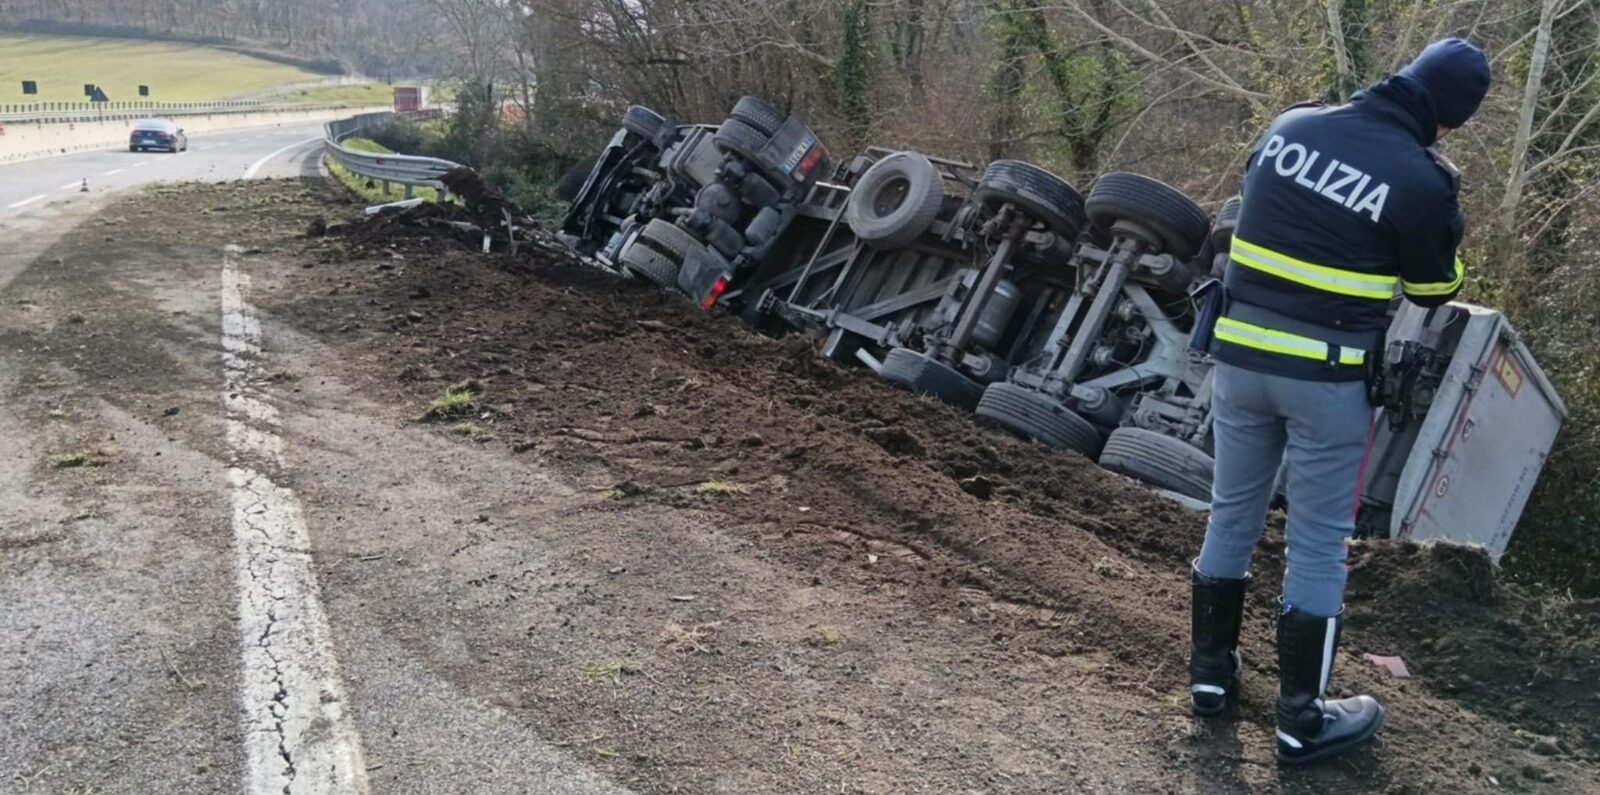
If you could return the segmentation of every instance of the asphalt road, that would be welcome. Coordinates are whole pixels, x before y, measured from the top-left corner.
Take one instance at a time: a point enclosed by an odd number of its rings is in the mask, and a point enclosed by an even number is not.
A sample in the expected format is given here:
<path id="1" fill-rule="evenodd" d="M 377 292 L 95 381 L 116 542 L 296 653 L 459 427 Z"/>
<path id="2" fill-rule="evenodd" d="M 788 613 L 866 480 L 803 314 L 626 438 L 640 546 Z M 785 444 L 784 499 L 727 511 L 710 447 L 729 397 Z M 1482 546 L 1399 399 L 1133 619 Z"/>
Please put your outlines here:
<path id="1" fill-rule="evenodd" d="M 133 152 L 117 148 L 0 164 L 0 290 L 59 237 L 127 189 L 150 184 L 304 176 L 317 174 L 323 125 L 319 122 L 246 129 L 194 136 L 187 151 L 175 154 L 162 152 Z"/>
<path id="2" fill-rule="evenodd" d="M 276 352 L 291 335 L 255 315 L 240 258 L 259 268 L 261 255 L 228 244 L 276 227 L 273 201 L 301 188 L 234 189 L 222 207 L 164 193 L 134 200 L 134 188 L 149 185 L 316 175 L 321 125 L 307 124 L 194 137 L 185 154 L 98 151 L 0 166 L 0 793 L 24 795 L 75 793 L 362 795 L 373 792 L 616 795 L 623 792 L 500 708 L 468 696 L 406 651 L 388 628 L 366 619 L 361 603 L 342 598 L 321 606 L 315 580 L 368 553 L 334 552 L 317 540 L 353 511 L 318 500 L 302 502 L 287 481 L 305 460 L 280 458 L 281 450 L 310 451 L 304 436 L 286 432 L 259 385 L 271 382 L 263 366 L 323 369 L 328 361 L 291 362 Z M 442 438 L 352 414 L 325 427 L 357 431 L 360 460 L 407 462 L 473 452 Z M 156 384 L 156 395 L 96 376 L 87 382 L 72 363 L 38 359 L 49 350 L 89 358 Z M 62 466 L 50 456 L 87 445 L 116 453 L 130 467 Z M 51 430 L 46 404 L 61 405 L 86 424 Z M 422 472 L 499 471 L 526 478 L 498 464 L 454 463 Z M 38 336 L 80 326 L 90 335 L 62 346 Z M 414 491 L 456 507 L 470 502 L 431 485 Z M 384 469 L 383 482 L 360 486 L 363 496 L 388 488 L 398 472 Z M 518 483 L 496 480 L 497 494 L 515 494 Z M 349 396 L 333 379 L 318 379 L 335 396 Z M 177 417 L 198 433 L 177 432 Z M 154 427 L 151 411 L 171 428 Z"/>
<path id="3" fill-rule="evenodd" d="M 5 237 L 4 221 L 38 213 L 43 207 L 85 202 L 100 194 L 154 182 L 222 181 L 253 177 L 287 177 L 315 171 L 317 146 L 322 130 L 320 122 L 240 130 L 193 136 L 188 151 L 175 154 L 162 152 L 130 152 L 125 148 L 72 154 L 0 165 L 0 241 Z M 81 191 L 86 179 L 89 193 Z"/>

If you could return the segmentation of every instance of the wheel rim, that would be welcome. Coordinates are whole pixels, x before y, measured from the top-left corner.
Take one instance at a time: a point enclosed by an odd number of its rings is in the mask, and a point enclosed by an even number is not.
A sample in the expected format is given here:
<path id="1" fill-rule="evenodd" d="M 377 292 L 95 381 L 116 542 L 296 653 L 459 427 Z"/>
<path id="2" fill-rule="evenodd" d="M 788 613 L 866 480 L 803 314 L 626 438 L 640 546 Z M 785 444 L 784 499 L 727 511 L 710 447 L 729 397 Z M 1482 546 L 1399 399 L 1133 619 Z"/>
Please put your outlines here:
<path id="1" fill-rule="evenodd" d="M 879 217 L 886 217 L 898 210 L 903 206 L 910 190 L 910 181 L 902 177 L 898 177 L 885 183 L 873 195 L 871 205 L 873 212 Z"/>

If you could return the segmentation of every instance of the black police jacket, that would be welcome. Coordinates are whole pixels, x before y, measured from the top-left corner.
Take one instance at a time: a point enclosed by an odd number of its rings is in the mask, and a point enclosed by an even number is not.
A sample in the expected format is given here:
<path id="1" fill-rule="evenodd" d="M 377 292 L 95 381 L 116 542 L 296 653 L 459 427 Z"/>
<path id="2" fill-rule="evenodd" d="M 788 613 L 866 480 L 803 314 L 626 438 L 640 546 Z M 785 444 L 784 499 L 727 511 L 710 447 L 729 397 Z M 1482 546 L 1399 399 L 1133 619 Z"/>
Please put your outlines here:
<path id="1" fill-rule="evenodd" d="M 1315 380 L 1359 380 L 1365 358 L 1377 354 L 1390 303 L 1399 288 L 1408 299 L 1426 306 L 1442 304 L 1459 293 L 1463 274 L 1456 252 L 1465 228 L 1457 200 L 1458 173 L 1432 146 L 1437 133 L 1430 99 L 1419 85 L 1404 77 L 1390 77 L 1339 106 L 1301 105 L 1280 114 L 1252 150 L 1246 169 L 1242 205 L 1224 281 L 1229 303 L 1217 325 L 1213 351 L 1222 361 L 1259 371 Z"/>

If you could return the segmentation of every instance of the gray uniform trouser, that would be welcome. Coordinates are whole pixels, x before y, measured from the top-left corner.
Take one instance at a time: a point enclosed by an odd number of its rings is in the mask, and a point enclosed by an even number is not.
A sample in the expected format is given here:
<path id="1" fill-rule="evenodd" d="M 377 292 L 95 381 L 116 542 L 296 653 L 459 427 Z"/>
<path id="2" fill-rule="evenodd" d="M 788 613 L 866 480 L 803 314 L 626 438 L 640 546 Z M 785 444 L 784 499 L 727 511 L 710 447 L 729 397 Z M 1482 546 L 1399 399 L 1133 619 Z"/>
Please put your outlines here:
<path id="1" fill-rule="evenodd" d="M 1234 579 L 1245 576 L 1253 549 L 1262 532 L 1279 465 L 1287 451 L 1288 477 L 1287 567 L 1283 585 L 1284 604 L 1314 615 L 1333 616 L 1341 609 L 1347 573 L 1345 566 L 1347 539 L 1353 534 L 1355 493 L 1372 414 L 1363 382 L 1315 382 L 1276 376 L 1220 363 L 1216 364 L 1212 410 L 1216 458 L 1211 512 L 1205 540 L 1196 566 L 1204 576 Z"/>

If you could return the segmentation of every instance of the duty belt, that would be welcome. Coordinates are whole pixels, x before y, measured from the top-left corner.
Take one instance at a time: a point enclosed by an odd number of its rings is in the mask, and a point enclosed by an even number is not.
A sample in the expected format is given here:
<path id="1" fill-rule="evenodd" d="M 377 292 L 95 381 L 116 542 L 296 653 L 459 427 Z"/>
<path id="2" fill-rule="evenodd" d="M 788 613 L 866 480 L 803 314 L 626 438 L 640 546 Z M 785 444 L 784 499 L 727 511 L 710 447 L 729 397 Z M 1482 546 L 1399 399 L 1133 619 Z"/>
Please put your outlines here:
<path id="1" fill-rule="evenodd" d="M 1244 347 L 1295 357 L 1322 361 L 1330 365 L 1363 366 L 1369 351 L 1378 351 L 1382 343 L 1383 331 L 1354 331 L 1327 327 L 1288 316 L 1273 310 L 1236 300 L 1231 300 L 1222 317 L 1218 318 L 1214 332 L 1215 339 Z"/>

